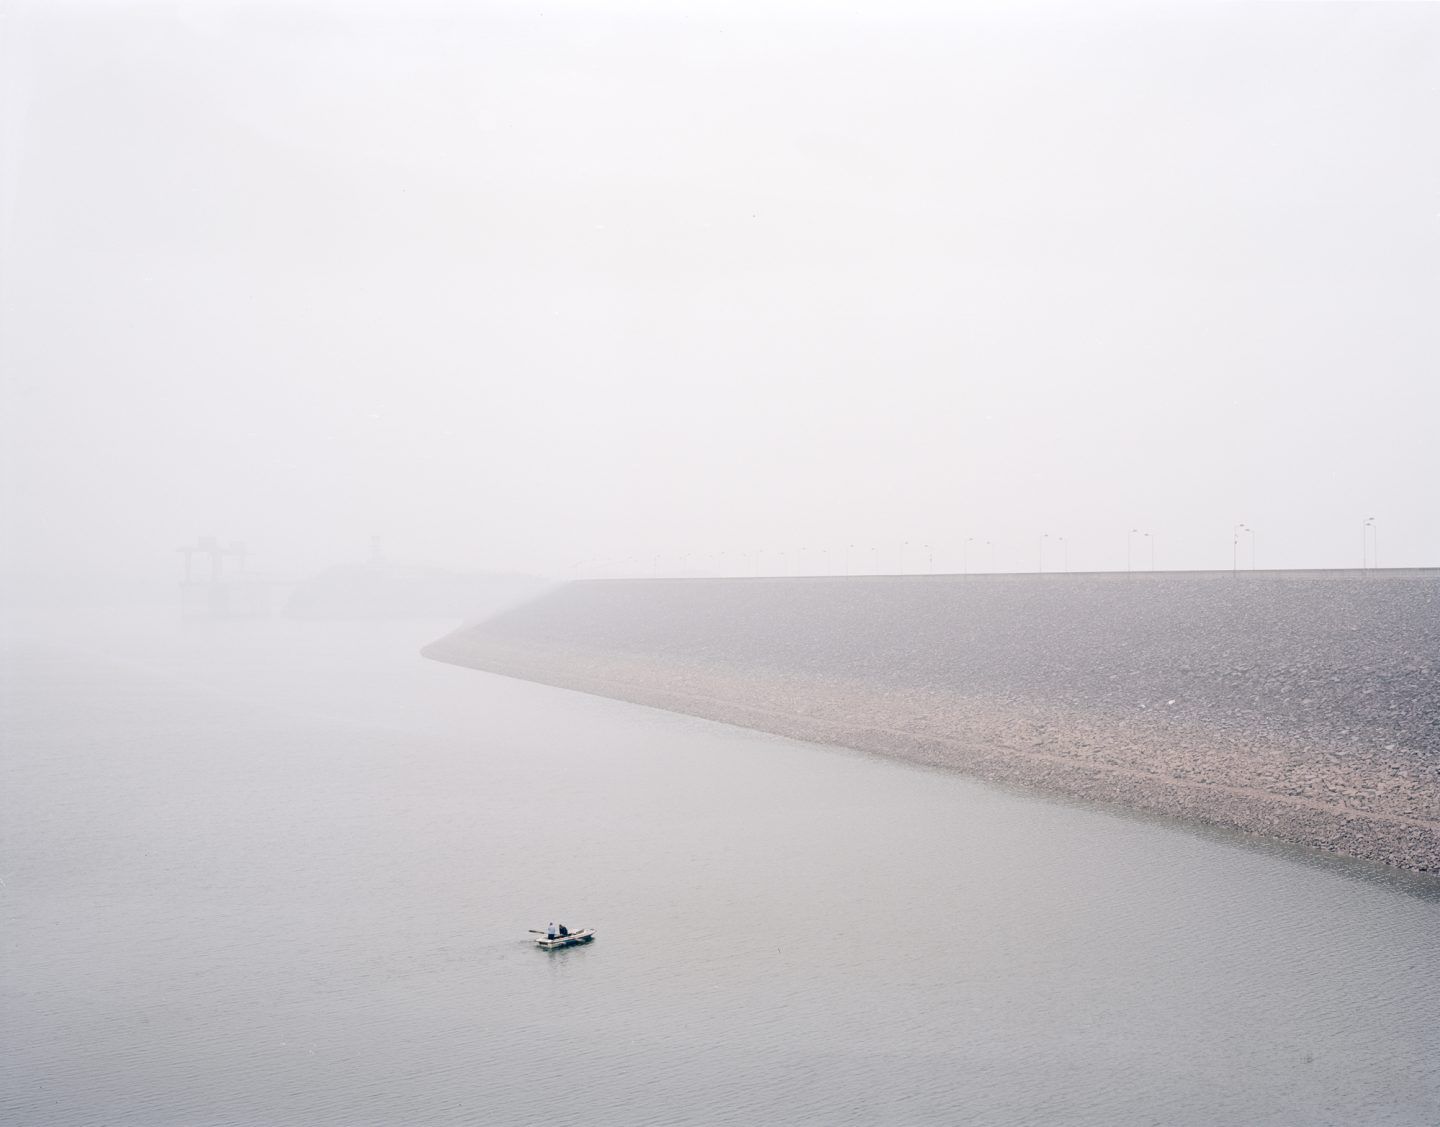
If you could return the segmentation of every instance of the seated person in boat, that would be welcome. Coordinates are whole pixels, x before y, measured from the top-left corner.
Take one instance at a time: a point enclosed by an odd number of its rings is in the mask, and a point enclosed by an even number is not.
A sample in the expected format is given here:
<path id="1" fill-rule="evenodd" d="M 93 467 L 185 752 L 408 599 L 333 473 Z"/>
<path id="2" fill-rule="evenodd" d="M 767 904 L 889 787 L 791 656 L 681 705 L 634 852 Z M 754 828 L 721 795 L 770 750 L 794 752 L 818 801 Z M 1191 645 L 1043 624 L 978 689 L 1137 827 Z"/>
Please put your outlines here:
<path id="1" fill-rule="evenodd" d="M 559 937 L 567 937 L 570 933 L 563 923 L 558 925 Z"/>

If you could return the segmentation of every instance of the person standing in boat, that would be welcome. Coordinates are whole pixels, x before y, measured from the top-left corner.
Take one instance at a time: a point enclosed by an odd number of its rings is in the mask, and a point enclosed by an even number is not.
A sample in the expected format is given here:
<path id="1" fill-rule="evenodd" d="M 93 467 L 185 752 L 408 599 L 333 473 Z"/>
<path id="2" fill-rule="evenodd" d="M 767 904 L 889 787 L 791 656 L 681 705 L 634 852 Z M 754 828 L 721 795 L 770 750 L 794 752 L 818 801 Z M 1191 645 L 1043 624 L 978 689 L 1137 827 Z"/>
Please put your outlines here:
<path id="1" fill-rule="evenodd" d="M 557 938 L 557 928 L 555 922 L 550 922 L 547 931 L 547 939 L 553 940 Z"/>

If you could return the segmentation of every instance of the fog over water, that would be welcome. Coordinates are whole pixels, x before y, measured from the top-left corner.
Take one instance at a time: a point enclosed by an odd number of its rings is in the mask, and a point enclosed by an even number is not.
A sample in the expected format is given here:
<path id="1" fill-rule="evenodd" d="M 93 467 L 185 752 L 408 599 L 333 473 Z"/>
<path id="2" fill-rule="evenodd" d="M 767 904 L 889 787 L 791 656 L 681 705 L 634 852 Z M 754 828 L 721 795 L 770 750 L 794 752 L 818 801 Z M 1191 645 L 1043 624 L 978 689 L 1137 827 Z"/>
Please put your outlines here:
<path id="1" fill-rule="evenodd" d="M 0 1120 L 29 1124 L 783 1124 L 1434 1124 L 1440 1109 L 1434 1050 L 1440 995 L 1431 967 L 1440 909 L 1434 880 L 1260 840 L 994 788 L 956 776 L 421 660 L 415 650 L 444 623 L 194 623 L 92 615 L 29 624 L 0 647 L 0 745 L 8 750 L 1 804 Z M 552 917 L 599 932 L 588 948 L 539 952 L 524 933 Z"/>
<path id="2" fill-rule="evenodd" d="M 11 0 L 0 7 L 0 1124 L 586 1124 L 1432 1125 L 1440 1121 L 1437 667 L 1440 543 L 1440 6 L 1395 4 L 1043 3 L 418 0 Z M 528 934 L 551 919 L 599 929 L 591 946 L 544 952 Z M 1223 569 L 1231 575 L 992 575 Z"/>
<path id="3" fill-rule="evenodd" d="M 1230 567 L 1234 524 L 1246 522 L 1259 566 L 1359 566 L 1364 519 L 1375 516 L 1381 563 L 1418 566 L 1440 559 L 1437 341 L 1440 300 L 1440 11 L 1430 5 L 1006 5 L 614 4 L 18 3 L 4 12 L 1 239 L 5 575 L 175 574 L 175 547 L 205 533 L 247 542 L 253 566 L 295 573 L 362 556 L 373 534 L 396 556 L 463 567 L 551 574 L 839 571 L 848 544 L 865 570 L 957 570 L 967 537 L 987 569 L 1034 570 L 1043 534 L 1075 570 L 1124 568 L 1131 528 L 1162 568 Z"/>

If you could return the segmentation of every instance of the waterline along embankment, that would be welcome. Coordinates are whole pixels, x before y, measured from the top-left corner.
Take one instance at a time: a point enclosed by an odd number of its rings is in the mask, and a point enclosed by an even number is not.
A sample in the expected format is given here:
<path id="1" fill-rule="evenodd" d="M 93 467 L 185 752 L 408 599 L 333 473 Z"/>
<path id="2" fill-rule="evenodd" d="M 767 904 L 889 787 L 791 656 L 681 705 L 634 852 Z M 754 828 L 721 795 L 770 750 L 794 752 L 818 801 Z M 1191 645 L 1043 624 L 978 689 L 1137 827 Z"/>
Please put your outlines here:
<path id="1" fill-rule="evenodd" d="M 1440 570 L 1396 572 L 1179 573 L 1076 575 L 624 580 L 576 582 L 429 644 L 426 657 L 762 730 L 956 769 L 978 777 L 1225 826 L 1411 869 L 1440 871 Z"/>

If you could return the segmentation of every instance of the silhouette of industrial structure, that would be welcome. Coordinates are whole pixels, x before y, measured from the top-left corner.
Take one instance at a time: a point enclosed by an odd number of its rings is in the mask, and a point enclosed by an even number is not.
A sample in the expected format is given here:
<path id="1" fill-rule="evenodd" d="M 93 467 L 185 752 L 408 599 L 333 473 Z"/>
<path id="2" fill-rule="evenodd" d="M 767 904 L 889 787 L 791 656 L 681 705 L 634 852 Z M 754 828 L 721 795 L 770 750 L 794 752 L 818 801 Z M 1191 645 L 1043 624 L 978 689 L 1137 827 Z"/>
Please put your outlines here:
<path id="1" fill-rule="evenodd" d="M 248 550 L 243 542 L 235 541 L 224 547 L 215 536 L 201 535 L 193 545 L 183 545 L 176 550 L 183 557 L 184 569 L 181 585 L 181 611 L 185 618 L 249 618 L 268 617 L 280 602 L 276 588 L 283 587 L 288 590 L 292 583 L 249 573 L 246 569 Z M 227 575 L 226 561 L 234 561 L 233 571 Z"/>

